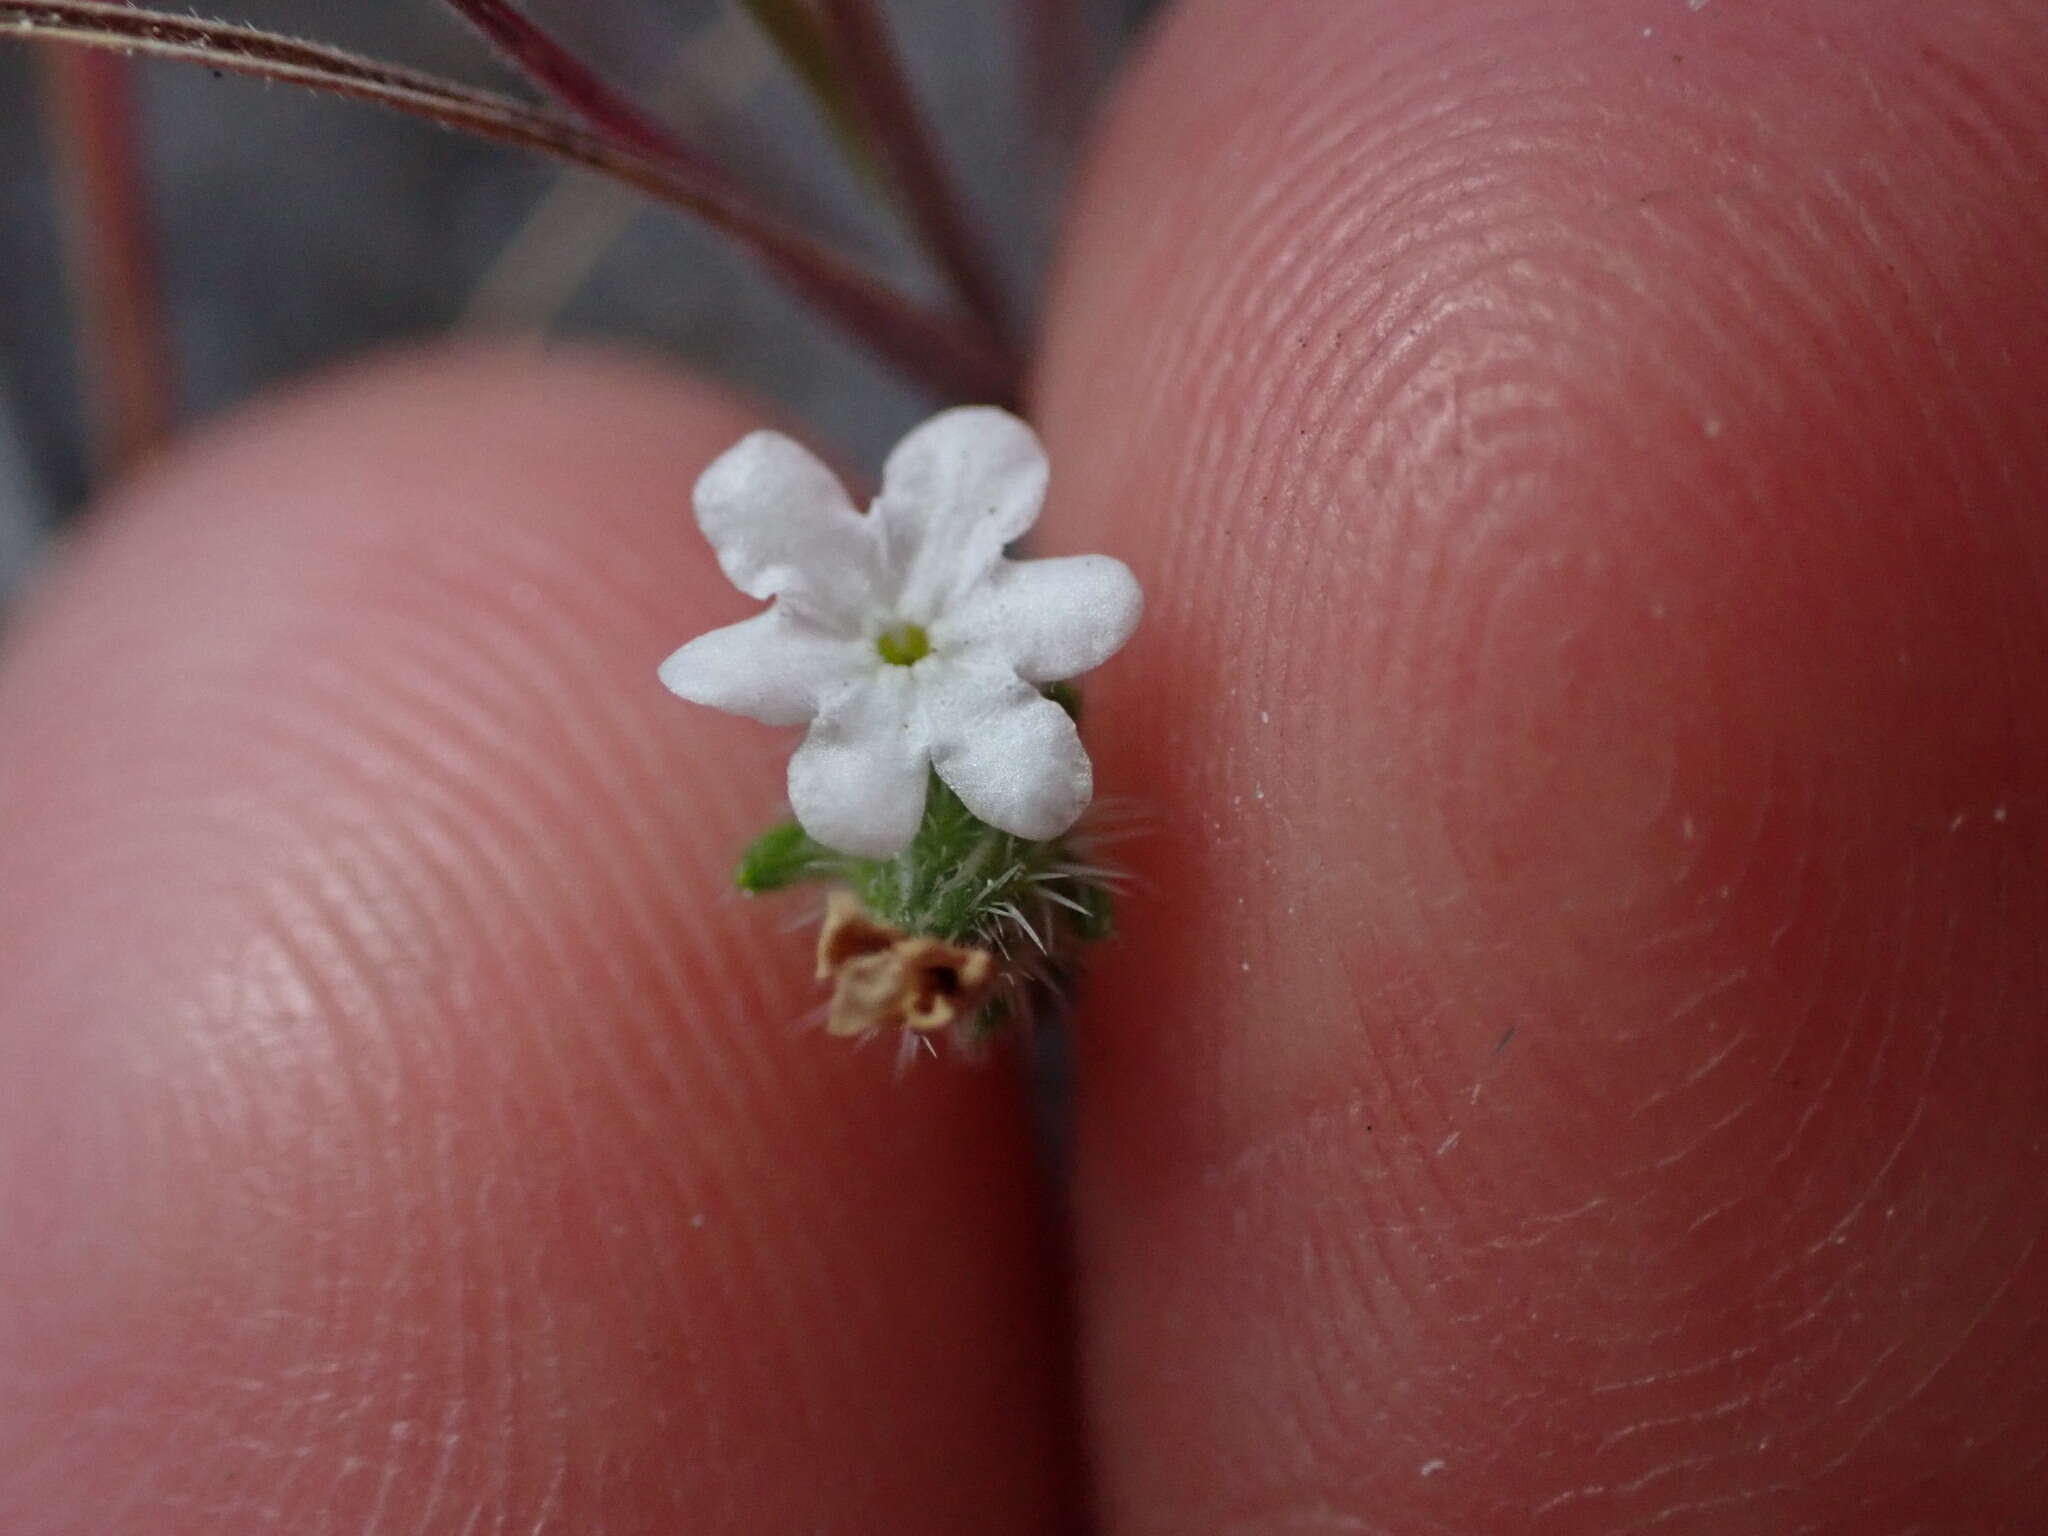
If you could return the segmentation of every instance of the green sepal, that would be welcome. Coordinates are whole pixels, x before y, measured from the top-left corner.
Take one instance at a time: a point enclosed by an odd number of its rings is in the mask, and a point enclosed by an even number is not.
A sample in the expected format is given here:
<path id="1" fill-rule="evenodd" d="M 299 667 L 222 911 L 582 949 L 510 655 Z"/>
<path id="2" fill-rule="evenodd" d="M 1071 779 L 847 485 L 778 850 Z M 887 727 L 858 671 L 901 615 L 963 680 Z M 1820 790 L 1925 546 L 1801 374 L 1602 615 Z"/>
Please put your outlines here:
<path id="1" fill-rule="evenodd" d="M 837 873 L 843 861 L 829 849 L 811 839 L 794 820 L 777 825 L 759 837 L 745 852 L 734 874 L 735 883 L 742 892 L 757 894 L 782 889 L 794 884 L 827 878 Z"/>

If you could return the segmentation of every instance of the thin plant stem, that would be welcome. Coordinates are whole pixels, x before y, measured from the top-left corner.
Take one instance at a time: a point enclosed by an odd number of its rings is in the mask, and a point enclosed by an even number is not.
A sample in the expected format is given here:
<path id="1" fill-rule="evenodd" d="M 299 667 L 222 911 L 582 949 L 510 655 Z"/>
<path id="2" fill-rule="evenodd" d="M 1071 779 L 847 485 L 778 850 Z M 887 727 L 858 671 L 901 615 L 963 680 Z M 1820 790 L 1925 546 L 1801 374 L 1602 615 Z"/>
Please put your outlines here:
<path id="1" fill-rule="evenodd" d="M 767 214 L 722 176 L 706 175 L 701 164 L 583 129 L 548 112 L 401 67 L 257 30 L 97 0 L 0 0 L 0 34 L 168 59 L 308 87 L 397 110 L 605 174 L 709 223 L 746 248 L 779 280 L 907 375 L 946 397 L 1015 401 L 1020 369 L 1015 356 L 974 331 L 921 310 L 812 240 Z"/>
<path id="2" fill-rule="evenodd" d="M 834 66 L 834 59 L 810 0 L 739 0 L 744 9 L 812 99 L 850 165 L 863 180 L 886 195 L 885 181 L 867 139 L 865 121 Z"/>
<path id="3" fill-rule="evenodd" d="M 1039 143 L 1056 147 L 1050 159 L 1063 159 L 1080 129 L 1084 105 L 1090 94 L 1094 67 L 1086 18 L 1077 0 L 1017 0 L 1028 61 L 1032 107 L 1040 125 Z"/>
<path id="4" fill-rule="evenodd" d="M 710 159 L 684 143 L 674 132 L 607 84 L 596 72 L 516 7 L 503 0 L 443 0 L 503 52 L 549 97 L 599 132 L 641 150 L 693 165 L 708 180 L 724 180 L 724 174 Z"/>
<path id="5" fill-rule="evenodd" d="M 999 281 L 926 125 L 875 0 L 815 0 L 825 36 L 865 120 L 869 139 L 900 195 L 919 238 L 968 310 L 1000 341 L 1011 334 L 1008 306 Z"/>
<path id="6" fill-rule="evenodd" d="M 173 372 L 163 318 L 146 174 L 139 155 L 132 68 L 124 57 L 63 50 L 47 54 L 41 71 L 46 125 L 60 171 L 57 184 L 64 213 L 66 270 L 75 317 L 79 363 L 98 474 L 111 478 L 126 472 L 153 449 L 168 431 L 175 411 Z"/>
<path id="7" fill-rule="evenodd" d="M 818 38 L 841 66 L 828 74 L 844 78 L 869 131 L 868 137 L 906 201 L 914 225 L 970 316 L 1001 346 L 1008 331 L 1000 288 L 980 253 L 893 54 L 884 23 L 871 0 L 820 0 Z M 591 68 L 509 0 L 443 0 L 502 50 L 547 96 L 592 127 L 642 151 L 693 165 L 707 180 L 728 181 L 723 171 L 654 117 L 616 91 Z M 801 50 L 806 45 L 785 17 L 781 32 Z"/>
<path id="8" fill-rule="evenodd" d="M 545 332 L 579 291 L 605 253 L 623 236 L 644 209 L 644 200 L 629 187 L 573 169 L 563 169 L 477 283 L 464 308 L 460 325 L 496 331 Z M 775 55 L 748 20 L 726 8 L 687 40 L 674 73 L 655 98 L 655 108 L 681 128 L 739 102 L 775 71 Z"/>

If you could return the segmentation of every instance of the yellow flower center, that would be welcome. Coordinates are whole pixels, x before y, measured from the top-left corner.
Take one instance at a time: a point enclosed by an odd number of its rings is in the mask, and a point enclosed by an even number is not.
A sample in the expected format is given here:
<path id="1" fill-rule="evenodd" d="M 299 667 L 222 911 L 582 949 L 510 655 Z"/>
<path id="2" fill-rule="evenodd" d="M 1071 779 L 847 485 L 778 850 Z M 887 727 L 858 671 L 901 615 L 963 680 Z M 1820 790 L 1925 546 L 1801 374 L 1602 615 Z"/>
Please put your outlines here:
<path id="1" fill-rule="evenodd" d="M 886 629 L 879 635 L 876 643 L 878 652 L 885 662 L 898 666 L 910 666 L 927 656 L 931 648 L 928 635 L 921 625 L 905 622 Z"/>

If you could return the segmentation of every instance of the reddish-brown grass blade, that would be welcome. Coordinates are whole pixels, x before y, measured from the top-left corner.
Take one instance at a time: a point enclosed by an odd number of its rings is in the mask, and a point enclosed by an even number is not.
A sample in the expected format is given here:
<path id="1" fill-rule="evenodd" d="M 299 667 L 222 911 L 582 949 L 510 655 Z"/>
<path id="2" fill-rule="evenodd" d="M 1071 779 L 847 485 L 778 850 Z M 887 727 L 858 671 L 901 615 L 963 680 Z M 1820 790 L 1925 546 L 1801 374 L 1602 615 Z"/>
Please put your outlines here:
<path id="1" fill-rule="evenodd" d="M 708 222 L 750 250 L 777 278 L 905 373 L 943 397 L 1012 402 L 1020 369 L 1014 356 L 965 327 L 919 309 L 826 249 L 759 208 L 696 162 L 585 129 L 552 114 L 409 69 L 259 30 L 95 0 L 0 0 L 0 34 L 174 60 L 304 86 L 386 107 L 603 173 Z"/>

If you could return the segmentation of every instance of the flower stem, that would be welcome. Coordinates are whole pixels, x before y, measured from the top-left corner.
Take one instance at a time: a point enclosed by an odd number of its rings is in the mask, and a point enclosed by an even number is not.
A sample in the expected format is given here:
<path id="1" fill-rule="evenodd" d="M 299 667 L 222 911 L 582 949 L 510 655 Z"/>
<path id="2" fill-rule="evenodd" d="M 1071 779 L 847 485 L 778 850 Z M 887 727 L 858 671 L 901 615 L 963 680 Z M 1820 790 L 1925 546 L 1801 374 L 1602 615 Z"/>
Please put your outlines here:
<path id="1" fill-rule="evenodd" d="M 633 102 L 611 88 L 599 75 L 516 7 L 501 0 L 443 0 L 505 54 L 544 93 L 599 132 L 642 151 L 689 167 L 709 184 L 725 181 L 725 173 L 709 158 L 684 143 L 681 138 Z"/>
<path id="2" fill-rule="evenodd" d="M 1017 0 L 1029 59 L 1032 103 L 1039 124 L 1041 145 L 1053 147 L 1049 160 L 1062 160 L 1080 131 L 1084 105 L 1091 91 L 1094 66 L 1086 18 L 1075 0 Z"/>
<path id="3" fill-rule="evenodd" d="M 812 99 L 853 170 L 873 189 L 886 194 L 883 175 L 869 144 L 862 116 L 836 69 L 831 51 L 810 0 L 739 0 L 744 9 Z"/>
<path id="4" fill-rule="evenodd" d="M 390 108 L 594 170 L 705 220 L 747 249 L 780 281 L 905 373 L 943 397 L 1013 401 L 1022 369 L 1017 357 L 978 333 L 916 307 L 812 240 L 764 212 L 722 173 L 706 174 L 704 164 L 580 128 L 547 112 L 419 72 L 262 31 L 97 0 L 0 0 L 0 34 L 196 63 L 213 69 L 297 84 Z"/>
<path id="5" fill-rule="evenodd" d="M 145 456 L 166 434 L 174 412 L 173 373 L 163 320 L 146 176 L 138 152 L 132 70 L 126 58 L 63 51 L 48 54 L 42 69 L 45 119 L 59 167 L 70 287 L 97 468 L 103 476 L 119 476 Z"/>
<path id="6" fill-rule="evenodd" d="M 606 251 L 630 228 L 643 209 L 642 198 L 630 187 L 565 168 L 532 206 L 520 226 L 483 273 L 466 302 L 459 325 L 468 329 L 538 333 L 547 331 L 588 278 Z M 729 11 L 686 37 L 674 67 L 655 100 L 655 110 L 679 130 L 743 100 L 773 72 L 773 53 L 760 46 L 750 23 Z"/>
<path id="7" fill-rule="evenodd" d="M 870 140 L 901 197 L 915 231 L 966 308 L 999 344 L 1013 332 L 1002 288 L 923 117 L 875 0 L 816 0 L 825 36 L 867 125 Z"/>

